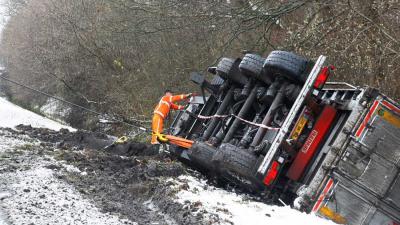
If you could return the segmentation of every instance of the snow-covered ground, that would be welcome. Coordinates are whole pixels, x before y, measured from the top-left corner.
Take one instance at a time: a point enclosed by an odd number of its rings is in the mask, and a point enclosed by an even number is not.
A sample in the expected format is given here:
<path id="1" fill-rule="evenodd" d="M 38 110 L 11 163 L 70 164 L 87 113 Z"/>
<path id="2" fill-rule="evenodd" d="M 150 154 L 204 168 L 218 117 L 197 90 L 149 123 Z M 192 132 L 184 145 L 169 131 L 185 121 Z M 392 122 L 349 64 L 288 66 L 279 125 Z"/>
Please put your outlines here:
<path id="1" fill-rule="evenodd" d="M 18 138 L 10 136 L 7 132 L 3 130 L 0 136 L 0 157 L 5 156 L 9 153 L 15 151 L 20 151 L 21 159 L 8 161 L 7 165 L 0 165 L 0 169 L 2 172 L 2 177 L 0 177 L 0 225 L 4 224 L 8 225 L 33 224 L 41 225 L 48 224 L 89 224 L 93 225 L 102 224 L 110 225 L 129 224 L 137 224 L 128 220 L 119 218 L 118 216 L 102 212 L 89 200 L 85 198 L 72 186 L 57 178 L 57 175 L 47 166 L 54 166 L 62 163 L 50 158 L 36 157 L 37 152 L 31 153 L 32 149 L 36 149 L 40 150 L 40 143 L 27 137 Z M 28 157 L 24 157 L 24 152 L 19 150 L 29 146 L 29 150 Z M 18 169 L 9 169 L 11 164 L 15 163 Z"/>
<path id="2" fill-rule="evenodd" d="M 126 220 L 118 218 L 118 216 L 102 212 L 91 203 L 90 200 L 86 199 L 70 185 L 58 179 L 52 170 L 46 168 L 46 164 L 50 162 L 55 163 L 53 159 L 47 159 L 44 161 L 31 159 L 17 162 L 19 167 L 23 167 L 25 169 L 2 173 L 2 177 L 0 177 L 0 225 L 41 224 L 136 224 Z M 0 127 L 4 127 L 13 128 L 17 125 L 21 124 L 30 125 L 34 127 L 46 128 L 57 130 L 64 128 L 74 132 L 75 129 L 43 117 L 32 112 L 15 105 L 3 98 L 0 98 Z M 8 152 L 28 146 L 39 145 L 37 141 L 31 140 L 25 136 L 13 137 L 1 130 L 0 141 L 0 158 Z M 0 163 L 0 171 L 9 166 Z"/>
<path id="3" fill-rule="evenodd" d="M 288 206 L 279 206 L 269 205 L 249 199 L 249 197 L 241 193 L 241 195 L 208 185 L 205 180 L 200 180 L 192 176 L 181 176 L 178 180 L 174 181 L 178 186 L 183 183 L 189 185 L 189 187 L 182 189 L 176 194 L 177 198 L 177 201 L 183 204 L 194 203 L 201 204 L 206 211 L 213 214 L 217 214 L 227 224 L 249 224 L 256 225 L 260 224 L 283 225 L 291 224 L 324 225 L 333 225 L 334 223 L 330 221 L 292 209 Z"/>
<path id="4" fill-rule="evenodd" d="M 4 127 L 13 128 L 17 125 L 22 124 L 27 125 L 31 125 L 32 127 L 43 128 L 48 128 L 54 130 L 60 130 L 61 128 L 68 129 L 71 131 L 75 131 L 75 129 L 61 124 L 52 120 L 45 118 L 39 115 L 15 105 L 4 98 L 0 98 L 0 127 Z"/>
<path id="5" fill-rule="evenodd" d="M 16 224 L 115 224 L 132 223 L 111 214 L 100 212 L 90 201 L 86 199 L 70 185 L 56 178 L 52 170 L 46 169 L 46 162 L 35 162 L 22 171 L 14 171 L 7 174 L 13 179 L 0 179 L 0 225 Z M 222 222 L 228 224 L 269 224 L 273 225 L 288 224 L 309 224 L 328 225 L 333 223 L 313 215 L 301 213 L 287 206 L 274 206 L 251 200 L 245 195 L 240 195 L 208 185 L 206 181 L 190 176 L 182 176 L 172 181 L 177 187 L 183 183 L 187 183 L 190 187 L 179 190 L 176 194 L 176 201 L 183 204 L 194 203 L 211 215 L 218 215 Z M 0 97 L 0 127 L 13 127 L 19 124 L 24 124 L 36 127 L 44 127 L 56 130 L 63 128 L 74 130 L 73 128 L 65 126 L 19 107 Z M 16 146 L 35 145 L 23 136 L 18 139 L 3 134 L 0 143 L 0 154 L 8 151 L 12 151 Z M 5 165 L 0 165 L 0 169 Z"/>

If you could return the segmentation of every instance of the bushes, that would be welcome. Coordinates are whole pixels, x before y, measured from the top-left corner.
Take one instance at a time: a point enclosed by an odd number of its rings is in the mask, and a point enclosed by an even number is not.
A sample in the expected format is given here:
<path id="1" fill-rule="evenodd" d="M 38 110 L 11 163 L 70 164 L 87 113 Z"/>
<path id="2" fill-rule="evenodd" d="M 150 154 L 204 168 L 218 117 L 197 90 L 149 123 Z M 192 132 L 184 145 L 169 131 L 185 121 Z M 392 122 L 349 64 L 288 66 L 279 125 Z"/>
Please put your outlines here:
<path id="1" fill-rule="evenodd" d="M 316 57 L 320 54 L 327 55 L 331 62 L 338 67 L 335 79 L 348 81 L 352 83 L 373 85 L 382 88 L 384 92 L 396 98 L 400 98 L 399 80 L 396 75 L 400 68 L 400 43 L 392 37 L 400 37 L 395 1 L 375 2 L 371 4 L 365 0 L 345 1 L 310 2 L 306 1 L 252 1 L 253 6 L 244 1 L 206 1 L 191 0 L 159 1 L 115 0 L 111 1 L 89 0 L 28 0 L 24 5 L 17 7 L 6 25 L 1 42 L 0 54 L 5 62 L 11 78 L 74 102 L 103 112 L 121 114 L 126 117 L 137 116 L 149 118 L 153 107 L 166 87 L 178 92 L 193 91 L 193 87 L 188 80 L 188 74 L 193 71 L 204 71 L 222 55 L 239 56 L 239 52 L 244 49 L 262 53 L 265 57 L 272 49 L 285 49 L 295 51 L 308 57 Z M 32 105 L 43 104 L 47 100 L 28 92 L 21 92 L 20 88 L 11 87 L 13 97 Z M 84 125 L 88 115 L 76 110 L 70 117 L 75 126 Z"/>

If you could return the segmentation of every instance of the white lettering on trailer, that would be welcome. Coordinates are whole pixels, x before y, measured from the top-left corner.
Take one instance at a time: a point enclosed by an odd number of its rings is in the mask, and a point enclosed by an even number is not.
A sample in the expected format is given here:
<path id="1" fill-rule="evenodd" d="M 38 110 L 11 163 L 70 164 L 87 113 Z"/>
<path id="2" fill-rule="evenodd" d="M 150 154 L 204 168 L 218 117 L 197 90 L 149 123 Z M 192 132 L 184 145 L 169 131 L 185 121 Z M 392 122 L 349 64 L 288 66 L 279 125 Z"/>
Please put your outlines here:
<path id="1" fill-rule="evenodd" d="M 314 141 L 317 135 L 318 135 L 318 131 L 316 130 L 312 130 L 312 131 L 304 144 L 301 150 L 303 153 L 307 153 L 311 145 Z"/>

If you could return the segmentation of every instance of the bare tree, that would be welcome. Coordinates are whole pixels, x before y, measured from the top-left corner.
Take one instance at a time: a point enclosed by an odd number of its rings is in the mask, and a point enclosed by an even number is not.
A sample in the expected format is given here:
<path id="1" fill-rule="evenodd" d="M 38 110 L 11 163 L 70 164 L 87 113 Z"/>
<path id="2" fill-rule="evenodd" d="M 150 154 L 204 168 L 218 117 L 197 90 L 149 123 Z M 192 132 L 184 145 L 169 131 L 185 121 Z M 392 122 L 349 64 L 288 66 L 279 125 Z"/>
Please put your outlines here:
<path id="1" fill-rule="evenodd" d="M 396 98 L 400 97 L 398 73 L 400 67 L 399 40 L 400 35 L 399 6 L 398 1 L 352 0 L 317 1 L 303 0 L 282 1 L 260 0 L 249 1 L 241 0 L 191 0 L 153 1 L 131 0 L 28 0 L 22 1 L 8 0 L 13 9 L 2 38 L 0 53 L 8 68 L 11 77 L 80 104 L 111 114 L 121 114 L 127 117 L 133 116 L 150 117 L 153 106 L 166 87 L 179 91 L 187 91 L 195 88 L 188 82 L 187 75 L 194 70 L 203 71 L 224 55 L 240 57 L 240 52 L 245 49 L 257 52 L 266 56 L 273 49 L 292 50 L 311 58 L 321 54 L 328 55 L 332 63 L 339 67 L 334 79 L 346 80 L 360 85 L 366 83 L 384 89 L 387 94 Z M 44 103 L 45 99 L 14 88 L 14 98 L 35 105 Z M 85 121 L 92 121 L 82 112 L 73 110 L 71 118 L 83 118 L 77 124 L 88 126 Z"/>

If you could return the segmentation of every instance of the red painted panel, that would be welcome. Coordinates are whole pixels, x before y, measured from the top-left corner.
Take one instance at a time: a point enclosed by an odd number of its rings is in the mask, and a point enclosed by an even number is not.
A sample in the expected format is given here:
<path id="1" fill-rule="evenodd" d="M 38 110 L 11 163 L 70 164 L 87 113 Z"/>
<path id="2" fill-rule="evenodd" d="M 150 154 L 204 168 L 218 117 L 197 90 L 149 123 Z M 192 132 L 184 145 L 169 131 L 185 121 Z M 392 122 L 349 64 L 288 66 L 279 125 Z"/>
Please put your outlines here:
<path id="1" fill-rule="evenodd" d="M 387 101 L 382 101 L 382 104 L 389 109 L 396 112 L 396 113 L 400 113 L 400 109 L 395 106 L 389 102 Z"/>
<path id="2" fill-rule="evenodd" d="M 359 137 L 360 137 L 366 126 L 371 118 L 377 107 L 379 102 L 376 100 L 375 100 L 372 106 L 364 119 L 362 123 L 356 132 L 356 136 Z"/>
<path id="3" fill-rule="evenodd" d="M 317 212 L 321 206 L 321 205 L 331 189 L 334 183 L 332 178 L 330 178 L 325 186 L 325 187 L 319 197 L 312 210 L 312 212 Z"/>
<path id="4" fill-rule="evenodd" d="M 338 111 L 333 107 L 329 105 L 326 105 L 323 110 L 315 124 L 307 139 L 298 153 L 287 173 L 287 177 L 293 180 L 297 180 L 300 178 L 311 159 L 318 148 L 320 143 L 329 129 Z"/>

